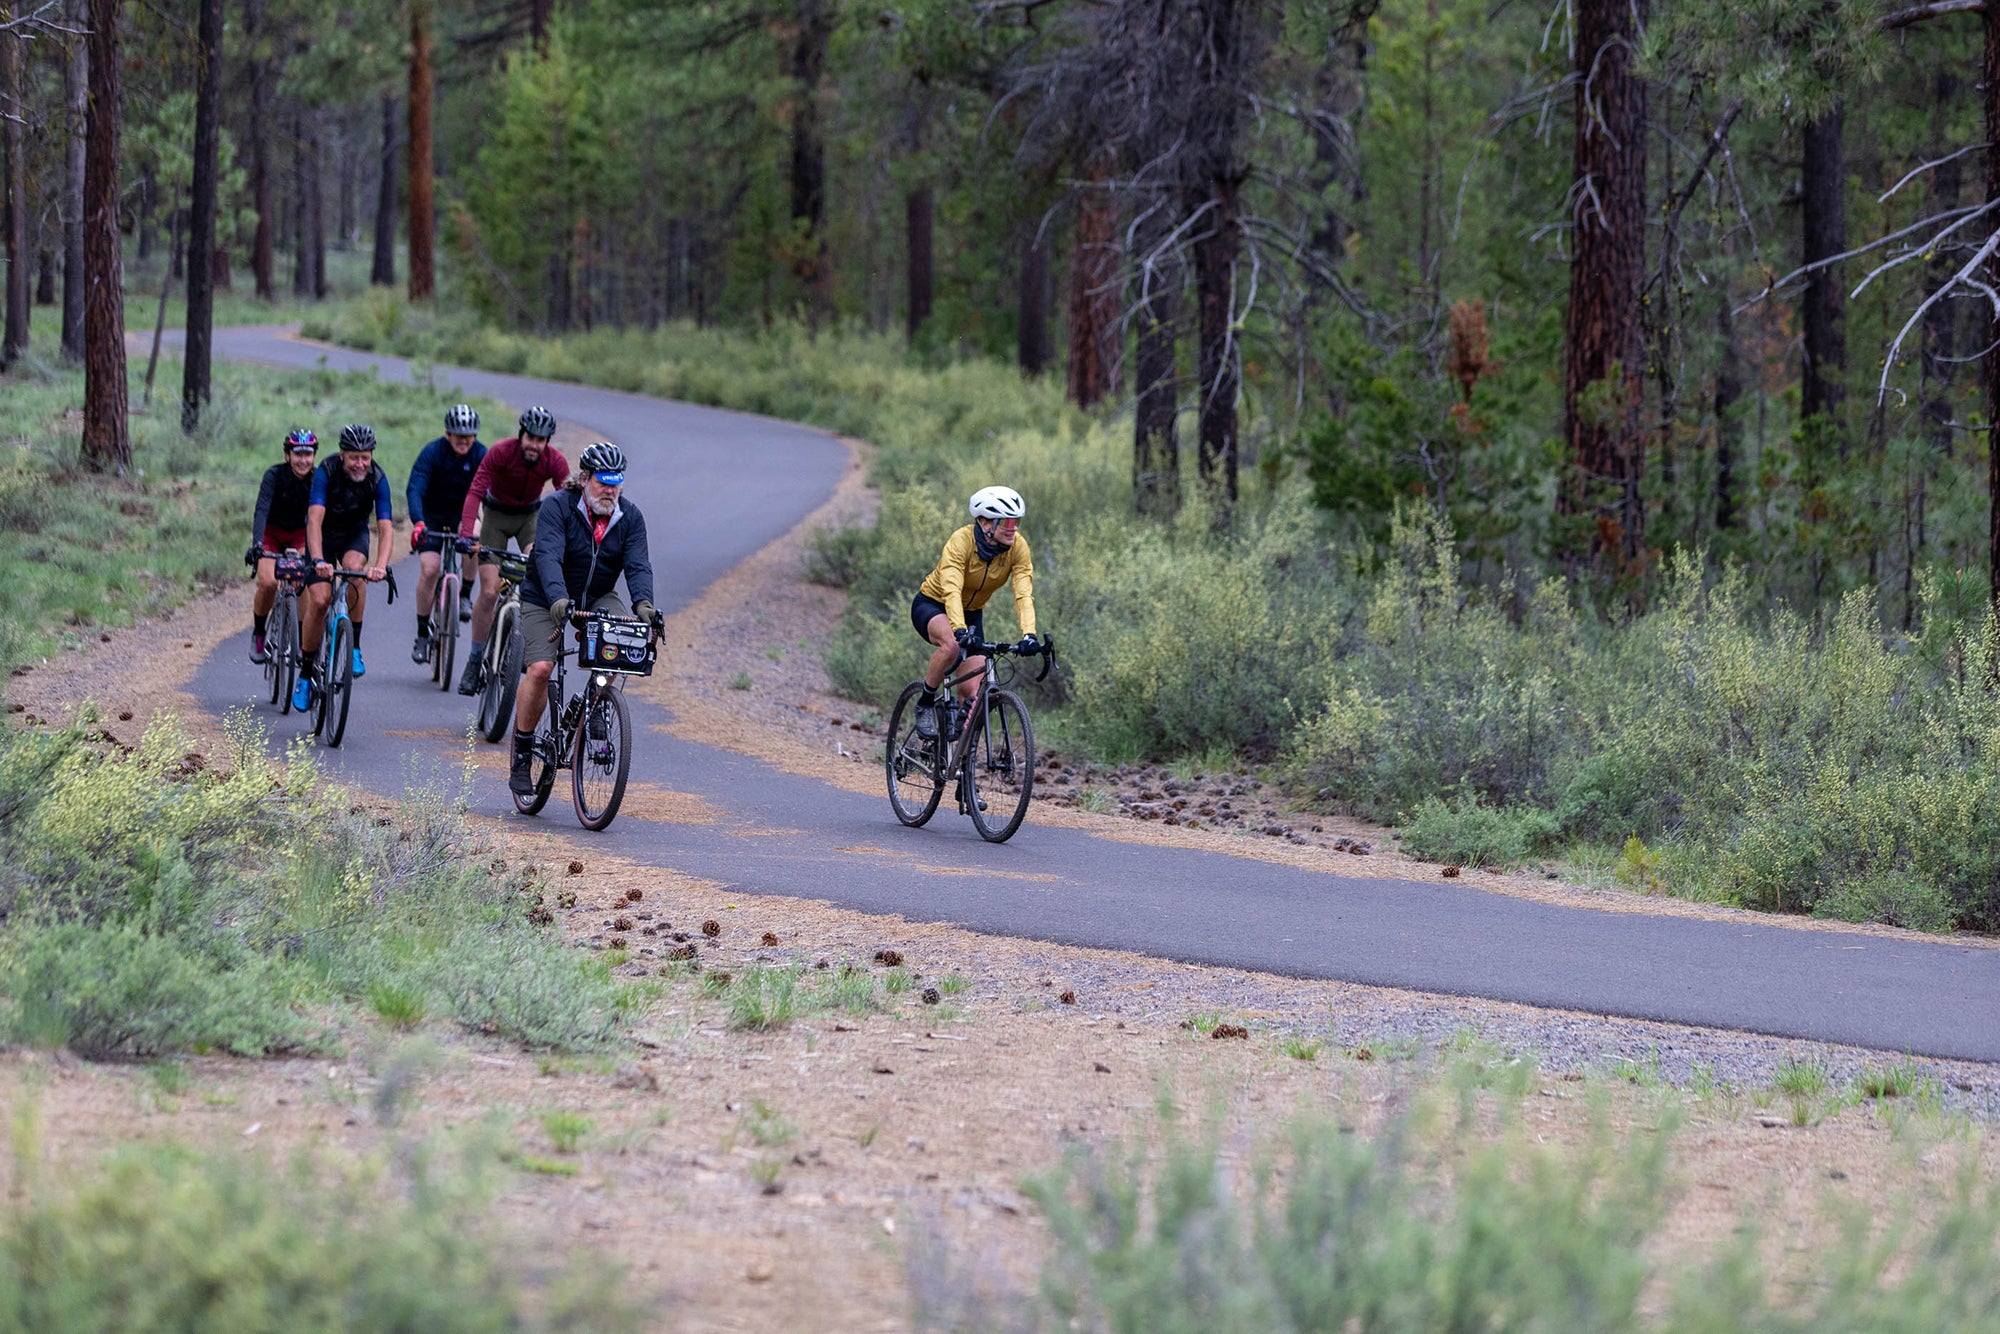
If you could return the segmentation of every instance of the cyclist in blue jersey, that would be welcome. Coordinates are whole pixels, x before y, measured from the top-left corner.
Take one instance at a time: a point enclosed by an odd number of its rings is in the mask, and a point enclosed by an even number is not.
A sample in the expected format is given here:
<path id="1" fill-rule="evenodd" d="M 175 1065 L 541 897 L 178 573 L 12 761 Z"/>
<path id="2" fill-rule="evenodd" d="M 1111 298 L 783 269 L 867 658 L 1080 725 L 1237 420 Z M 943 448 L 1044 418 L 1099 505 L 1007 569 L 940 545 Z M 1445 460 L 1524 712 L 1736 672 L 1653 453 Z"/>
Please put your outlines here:
<path id="1" fill-rule="evenodd" d="M 307 513 L 306 534 L 307 555 L 315 564 L 308 584 L 301 622 L 301 644 L 307 664 L 294 691 L 294 707 L 302 711 L 311 707 L 321 637 L 331 598 L 334 566 L 366 572 L 368 582 L 384 579 L 393 541 L 391 490 L 387 475 L 374 461 L 375 434 L 367 425 L 351 424 L 341 428 L 338 455 L 315 468 Z M 348 609 L 355 634 L 352 671 L 356 678 L 365 673 L 360 644 L 366 597 L 365 585 L 357 581 L 348 583 Z"/>
<path id="2" fill-rule="evenodd" d="M 420 561 L 420 576 L 416 594 L 417 630 L 411 661 L 421 664 L 429 661 L 432 633 L 431 616 L 445 548 L 457 534 L 456 526 L 472 481 L 488 448 L 476 439 L 480 418 L 469 404 L 457 404 L 445 415 L 445 434 L 424 446 L 412 467 L 406 487 L 406 503 L 411 523 L 410 548 Z M 466 588 L 476 587 L 477 555 L 462 556 L 462 577 Z M 463 600 L 460 620 L 470 619 L 472 603 L 470 598 Z"/>

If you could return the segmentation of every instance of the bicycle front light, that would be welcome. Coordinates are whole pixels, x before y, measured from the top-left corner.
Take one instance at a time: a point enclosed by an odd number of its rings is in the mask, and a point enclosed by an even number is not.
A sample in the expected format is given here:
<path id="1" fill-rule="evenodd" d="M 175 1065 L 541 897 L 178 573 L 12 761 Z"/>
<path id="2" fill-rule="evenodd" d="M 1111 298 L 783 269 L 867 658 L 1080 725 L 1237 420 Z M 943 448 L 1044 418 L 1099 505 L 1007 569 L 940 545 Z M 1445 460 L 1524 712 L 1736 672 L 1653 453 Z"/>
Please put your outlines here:
<path id="1" fill-rule="evenodd" d="M 592 684 L 600 689 L 609 687 L 609 676 L 600 673 L 592 676 Z"/>

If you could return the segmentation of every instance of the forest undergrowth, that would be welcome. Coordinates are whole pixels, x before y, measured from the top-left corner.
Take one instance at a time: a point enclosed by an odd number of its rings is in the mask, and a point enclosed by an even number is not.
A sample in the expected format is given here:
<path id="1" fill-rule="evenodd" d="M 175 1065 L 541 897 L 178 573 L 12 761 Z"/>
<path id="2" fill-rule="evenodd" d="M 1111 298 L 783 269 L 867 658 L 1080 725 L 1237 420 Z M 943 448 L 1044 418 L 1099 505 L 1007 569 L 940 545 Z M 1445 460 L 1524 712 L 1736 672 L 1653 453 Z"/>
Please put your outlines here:
<path id="1" fill-rule="evenodd" d="M 780 328 L 760 335 L 668 327 L 540 339 L 417 311 L 381 293 L 338 309 L 307 331 L 356 346 L 637 391 L 805 421 L 873 441 L 881 506 L 875 526 L 820 534 L 810 575 L 851 592 L 850 609 L 827 663 L 839 688 L 861 701 L 889 699 L 915 662 L 906 604 L 975 487 L 1001 479 L 1028 497 L 1040 627 L 1055 634 L 1066 670 L 1038 699 L 1051 740 L 1114 762 L 1232 751 L 1281 771 L 1302 803 L 1403 824 L 1407 850 L 1444 861 L 1502 865 L 1572 855 L 1609 865 L 1634 890 L 1930 930 L 2000 928 L 2000 705 L 1992 690 L 1994 630 L 1978 574 L 1927 573 L 1912 632 L 1884 626 L 1867 589 L 1821 609 L 1798 611 L 1696 552 L 1670 554 L 1642 612 L 1598 616 L 1547 571 L 1514 567 L 1476 584 L 1462 575 L 1455 535 L 1424 508 L 1403 506 L 1382 526 L 1329 519 L 1281 446 L 1246 478 L 1246 496 L 1226 526 L 1195 502 L 1167 523 L 1132 516 L 1127 423 L 1075 411 L 1053 381 L 1027 382 L 998 361 L 919 365 L 896 340 Z M 1013 633 L 1008 598 L 992 603 L 994 633 Z"/>

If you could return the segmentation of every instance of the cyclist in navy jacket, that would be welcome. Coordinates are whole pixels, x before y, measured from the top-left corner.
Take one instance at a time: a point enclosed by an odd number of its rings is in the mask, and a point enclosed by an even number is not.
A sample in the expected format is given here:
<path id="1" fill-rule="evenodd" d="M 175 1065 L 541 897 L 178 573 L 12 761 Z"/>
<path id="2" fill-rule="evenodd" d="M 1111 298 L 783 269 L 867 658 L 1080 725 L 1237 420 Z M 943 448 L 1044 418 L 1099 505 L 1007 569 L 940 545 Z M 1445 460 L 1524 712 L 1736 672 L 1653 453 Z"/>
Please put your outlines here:
<path id="1" fill-rule="evenodd" d="M 406 488 L 406 502 L 411 524 L 411 551 L 419 557 L 420 573 L 416 594 L 417 632 L 411 653 L 414 663 L 428 662 L 432 629 L 431 616 L 445 548 L 457 537 L 457 525 L 464 501 L 488 447 L 476 439 L 480 418 L 469 404 L 457 404 L 445 415 L 445 434 L 424 446 L 411 469 Z M 466 589 L 476 588 L 477 557 L 467 553 L 462 559 L 461 578 Z M 470 619 L 473 601 L 469 596 L 461 601 L 460 620 Z"/>

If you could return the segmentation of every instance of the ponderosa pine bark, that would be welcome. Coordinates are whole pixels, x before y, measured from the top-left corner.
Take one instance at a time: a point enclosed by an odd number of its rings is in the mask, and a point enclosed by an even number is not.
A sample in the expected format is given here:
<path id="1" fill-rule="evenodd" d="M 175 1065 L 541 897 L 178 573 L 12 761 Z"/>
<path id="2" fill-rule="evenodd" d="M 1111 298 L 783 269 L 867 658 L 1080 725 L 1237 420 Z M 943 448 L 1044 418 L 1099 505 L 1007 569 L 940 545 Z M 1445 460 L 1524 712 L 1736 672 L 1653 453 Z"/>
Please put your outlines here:
<path id="1" fill-rule="evenodd" d="M 218 202 L 219 131 L 222 39 L 223 35 L 222 0 L 201 0 L 198 21 L 198 79 L 187 283 L 186 324 L 181 422 L 183 431 L 191 434 L 199 424 L 202 407 L 210 398 L 215 243 Z"/>
<path id="2" fill-rule="evenodd" d="M 804 233 L 800 250 L 793 258 L 794 271 L 809 293 L 813 320 L 823 317 L 831 286 L 827 244 L 826 153 L 821 94 L 829 45 L 837 17 L 836 0 L 797 0 L 795 37 L 789 70 L 797 85 L 793 109 L 790 178 L 791 217 Z"/>
<path id="3" fill-rule="evenodd" d="M 408 146 L 408 291 L 411 301 L 431 300 L 435 294 L 434 244 L 435 225 L 434 212 L 433 77 L 429 14 L 426 0 L 411 0 L 411 47 L 408 84 Z"/>
<path id="4" fill-rule="evenodd" d="M 87 464 L 100 471 L 125 472 L 131 465 L 123 308 L 121 237 L 119 225 L 119 164 L 122 99 L 121 0 L 89 0 L 88 114 L 84 198 L 85 300 L 85 384 L 82 453 Z"/>
<path id="5" fill-rule="evenodd" d="M 1639 312 L 1646 224 L 1646 91 L 1634 65 L 1646 8 L 1633 0 L 1575 0 L 1575 67 L 1571 276 L 1567 303 L 1564 413 L 1566 467 L 1557 501 L 1566 522 L 1557 542 L 1564 562 L 1572 571 L 1587 562 L 1610 574 L 1631 569 L 1642 550 L 1644 515 L 1640 486 L 1644 457 L 1639 418 L 1643 385 L 1643 330 Z"/>
<path id="6" fill-rule="evenodd" d="M 1250 53 L 1245 0 L 1199 0 L 1192 12 L 1198 27 L 1194 44 L 1194 93 L 1190 116 L 1190 155 L 1184 205 L 1195 222 L 1192 241 L 1197 333 L 1198 474 L 1221 521 L 1238 497 L 1238 448 L 1237 403 L 1241 382 L 1241 351 L 1234 324 L 1235 266 L 1242 247 L 1241 188 L 1247 175 L 1239 149 L 1239 131 Z"/>
<path id="7" fill-rule="evenodd" d="M 275 300 L 274 222 L 269 148 L 271 108 L 269 64 L 259 43 L 263 18 L 263 0 L 245 0 L 245 36 L 251 52 L 250 188 L 257 218 L 252 247 L 252 269 L 257 298 L 267 301 Z"/>
<path id="8" fill-rule="evenodd" d="M 1120 388 L 1119 263 L 1107 169 L 1100 167 L 1092 173 L 1092 181 L 1079 197 L 1070 260 L 1068 315 L 1068 397 L 1080 407 L 1091 407 Z"/>
<path id="9" fill-rule="evenodd" d="M 1134 496 L 1138 513 L 1163 517 L 1175 514 L 1180 505 L 1179 464 L 1177 429 L 1178 402 L 1177 325 L 1181 278 L 1178 257 L 1165 244 L 1173 220 L 1165 203 L 1157 201 L 1140 219 L 1136 230 L 1133 320 L 1136 325 L 1134 435 Z"/>
<path id="10" fill-rule="evenodd" d="M 1827 113 L 1805 124 L 1802 136 L 1802 264 L 1814 266 L 1848 249 L 1844 201 L 1844 108 L 1838 101 Z M 1839 264 L 1814 269 L 1807 275 L 1802 312 L 1804 355 L 1801 410 L 1804 416 L 1834 413 L 1844 397 L 1842 378 L 1845 366 L 1844 321 L 1844 291 Z"/>
<path id="11" fill-rule="evenodd" d="M 4 109 L 5 181 L 5 246 L 7 257 L 4 334 L 0 334 L 0 369 L 9 366 L 26 351 L 29 335 L 32 266 L 26 194 L 27 184 L 24 117 L 20 114 L 23 77 L 23 32 L 0 30 L 0 109 Z M 0 3 L 0 24 L 17 17 L 17 6 Z"/>
<path id="12" fill-rule="evenodd" d="M 85 264 L 83 214 L 87 104 L 87 11 L 86 0 L 72 0 L 66 13 L 76 33 L 68 37 L 68 50 L 64 63 L 64 90 L 67 113 L 63 207 L 64 235 L 62 353 L 66 360 L 81 362 L 84 351 Z"/>
<path id="13" fill-rule="evenodd" d="M 1051 277 L 1049 245 L 1036 234 L 1032 234 L 1023 242 L 1020 284 L 1018 341 L 1018 361 L 1021 372 L 1029 378 L 1042 375 L 1052 357 L 1048 325 Z"/>
<path id="14" fill-rule="evenodd" d="M 395 282 L 394 251 L 397 207 L 396 149 L 396 98 L 385 93 L 381 99 L 381 137 L 374 228 L 371 285 L 394 287 Z"/>

